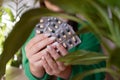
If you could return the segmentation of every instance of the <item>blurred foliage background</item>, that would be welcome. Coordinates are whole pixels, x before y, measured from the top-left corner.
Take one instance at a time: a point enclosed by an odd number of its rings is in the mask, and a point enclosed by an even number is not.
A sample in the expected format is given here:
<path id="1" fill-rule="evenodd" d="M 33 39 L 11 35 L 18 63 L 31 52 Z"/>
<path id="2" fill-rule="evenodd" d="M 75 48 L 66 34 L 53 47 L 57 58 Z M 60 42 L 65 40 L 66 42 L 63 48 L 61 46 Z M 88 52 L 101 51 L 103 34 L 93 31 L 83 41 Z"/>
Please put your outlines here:
<path id="1" fill-rule="evenodd" d="M 18 6 L 22 0 L 18 1 L 20 0 L 9 0 L 14 2 L 17 6 L 16 15 L 13 15 L 11 9 L 5 8 L 2 5 L 3 0 L 0 0 L 0 26 L 0 44 L 1 48 L 0 63 L 0 78 L 5 74 L 6 66 L 6 65 L 14 56 L 17 51 L 17 55 L 20 55 L 21 57 L 20 49 L 23 44 L 36 24 L 38 22 L 39 22 L 40 17 L 45 16 L 59 16 L 65 18 L 70 19 L 82 24 L 84 28 L 80 28 L 78 32 L 77 33 L 79 34 L 84 33 L 89 31 L 90 32 L 94 33 L 99 39 L 107 54 L 108 55 L 99 55 L 98 53 L 81 50 L 77 51 L 72 54 L 69 54 L 64 57 L 59 59 L 61 61 L 65 62 L 65 64 L 70 65 L 70 64 L 75 65 L 81 64 L 84 65 L 88 65 L 97 63 L 104 60 L 107 62 L 107 67 L 105 68 L 92 70 L 92 71 L 85 72 L 81 74 L 77 75 L 78 76 L 72 79 L 77 80 L 81 80 L 86 76 L 95 73 L 101 72 L 105 72 L 110 73 L 114 80 L 119 80 L 120 70 L 120 44 L 120 2 L 119 0 L 113 1 L 115 0 L 48 0 L 52 3 L 58 6 L 62 9 L 63 9 L 65 13 L 57 13 L 49 10 L 45 8 L 38 8 L 30 9 L 24 12 L 22 12 L 24 9 L 30 7 L 25 5 L 19 8 Z M 2 16 L 6 14 L 8 14 L 10 23 L 11 22 L 13 22 L 13 28 L 11 32 L 9 34 L 9 31 L 7 32 L 8 36 L 4 35 L 9 25 L 7 27 L 6 23 L 3 23 L 2 20 Z M 18 62 L 14 62 L 14 59 L 13 58 L 12 64 L 16 64 Z M 78 16 L 83 16 L 85 20 L 84 20 Z M 111 47 L 110 44 L 113 44 L 114 47 Z M 43 1 L 41 0 L 35 0 L 35 2 L 38 1 Z M 114 70 L 110 68 L 112 67 L 111 66 L 115 68 Z M 75 16 L 69 15 L 71 14 L 77 15 Z M 18 65 L 22 64 L 21 63 L 21 62 L 17 64 Z M 5 2 L 8 0 L 4 0 Z M 86 21 L 88 22 L 86 25 Z M 84 55 L 86 56 L 81 56 Z"/>

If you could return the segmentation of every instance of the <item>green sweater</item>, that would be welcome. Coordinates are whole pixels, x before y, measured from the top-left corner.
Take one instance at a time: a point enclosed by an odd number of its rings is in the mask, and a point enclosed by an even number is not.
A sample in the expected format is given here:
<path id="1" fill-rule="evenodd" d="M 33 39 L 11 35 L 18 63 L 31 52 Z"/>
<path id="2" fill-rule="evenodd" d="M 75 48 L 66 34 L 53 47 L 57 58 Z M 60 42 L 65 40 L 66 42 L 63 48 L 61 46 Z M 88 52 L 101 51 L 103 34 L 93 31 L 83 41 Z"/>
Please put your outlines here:
<path id="1" fill-rule="evenodd" d="M 69 51 L 69 52 L 73 52 L 77 50 L 83 49 L 84 50 L 99 52 L 101 52 L 100 42 L 99 44 L 99 42 L 93 34 L 88 32 L 89 33 L 80 34 L 79 36 L 81 40 L 81 44 L 79 44 L 79 45 L 75 47 L 70 50 Z M 46 74 L 41 78 L 37 78 L 31 74 L 29 66 L 29 62 L 27 58 L 26 57 L 25 47 L 27 43 L 31 39 L 35 36 L 35 31 L 33 31 L 30 35 L 28 39 L 24 45 L 23 44 L 22 51 L 23 58 L 22 60 L 23 66 L 25 73 L 29 80 L 48 80 L 48 79 L 50 80 L 50 75 Z M 105 62 L 103 62 L 96 64 L 87 66 L 83 65 L 76 65 L 72 66 L 72 70 L 71 77 L 74 77 L 75 75 L 83 72 L 86 71 L 98 68 L 105 67 Z M 84 78 L 84 80 L 104 80 L 105 76 L 105 74 L 103 73 L 96 73 L 98 74 L 93 74 Z M 64 80 L 61 78 L 57 78 L 57 80 Z"/>

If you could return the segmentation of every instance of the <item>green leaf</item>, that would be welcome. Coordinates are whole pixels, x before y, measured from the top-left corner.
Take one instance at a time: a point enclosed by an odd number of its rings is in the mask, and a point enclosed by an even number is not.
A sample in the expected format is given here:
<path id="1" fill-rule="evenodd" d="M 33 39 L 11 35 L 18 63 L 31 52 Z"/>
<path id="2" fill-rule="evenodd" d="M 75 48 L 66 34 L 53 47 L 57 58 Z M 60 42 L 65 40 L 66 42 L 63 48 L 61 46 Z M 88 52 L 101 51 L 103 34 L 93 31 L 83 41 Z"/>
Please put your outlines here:
<path id="1" fill-rule="evenodd" d="M 2 20 L 3 11 L 2 7 L 0 7 L 0 24 Z"/>
<path id="2" fill-rule="evenodd" d="M 84 65 L 88 65 L 95 64 L 99 62 L 104 61 L 108 59 L 108 57 L 100 53 L 93 52 L 81 50 L 80 50 L 78 51 L 77 51 L 73 53 L 71 53 L 63 57 L 58 59 L 58 60 L 63 62 L 67 65 L 79 65 L 77 64 Z"/>
<path id="3" fill-rule="evenodd" d="M 16 24 L 11 32 L 5 41 L 4 46 L 4 50 L 1 56 L 0 57 L 0 61 L 3 60 L 4 60 L 5 64 L 14 54 L 23 44 L 26 40 L 32 30 L 37 22 L 39 22 L 40 17 L 47 14 L 51 12 L 52 13 L 51 11 L 44 9 L 34 9 L 32 10 L 27 11 L 25 14 L 23 14 L 19 22 L 17 23 Z"/>
<path id="4" fill-rule="evenodd" d="M 111 64 L 112 66 L 112 64 L 116 66 L 120 69 L 120 48 L 115 48 L 110 55 L 110 57 L 109 61 Z"/>
<path id="5" fill-rule="evenodd" d="M 106 5 L 102 2 L 99 0 L 100 1 L 90 0 L 75 0 L 77 1 L 72 0 L 68 1 L 69 0 L 50 0 L 50 2 L 58 6 L 64 10 L 64 11 L 69 13 L 76 14 L 76 13 L 81 15 L 85 17 L 85 19 L 87 19 L 89 26 L 88 28 L 87 26 L 87 29 L 95 33 L 96 37 L 97 35 L 100 40 L 102 35 L 103 36 L 113 41 L 112 37 L 110 36 L 115 36 L 115 33 L 113 27 L 114 29 L 113 24 L 114 24 L 110 18 L 109 19 L 107 8 L 108 10 L 108 5 Z M 105 1 L 103 2 L 107 2 L 109 1 Z"/>
<path id="6" fill-rule="evenodd" d="M 6 68 L 5 63 L 4 65 L 1 61 L 0 64 L 1 65 L 0 68 L 0 80 L 2 76 L 3 78 L 4 73 L 5 75 L 5 70 Z"/>
<path id="7" fill-rule="evenodd" d="M 68 1 L 70 0 L 59 0 L 61 1 L 57 0 L 49 0 L 50 2 L 58 6 L 64 10 L 66 12 L 73 14 L 81 14 L 79 15 L 84 16 L 87 21 L 89 25 L 87 28 L 88 30 L 94 32 L 96 35 L 97 36 L 100 38 L 101 38 L 101 35 L 105 35 L 102 33 L 104 29 L 104 33 L 106 33 L 105 29 L 106 30 L 109 28 L 106 28 L 102 29 L 102 32 L 100 32 L 101 28 L 100 24 L 101 26 L 102 23 L 102 26 L 106 27 L 106 22 L 108 22 L 108 17 L 107 17 L 105 13 L 105 15 L 102 14 L 101 16 L 100 12 L 103 13 L 103 10 L 97 6 L 99 8 L 95 8 L 97 7 L 91 3 L 96 2 L 97 4 L 97 1 L 91 0 L 92 1 L 88 0 L 75 0 L 77 1 L 72 0 Z M 110 25 L 109 22 L 108 25 Z M 107 18 L 106 20 L 106 16 Z M 99 24 L 97 24 L 98 22 Z"/>
<path id="8" fill-rule="evenodd" d="M 86 76 L 97 73 L 104 72 L 109 72 L 107 73 L 111 74 L 111 76 L 112 76 L 114 80 L 119 80 L 119 74 L 118 74 L 114 71 L 110 69 L 106 68 L 99 68 L 101 69 L 96 69 L 84 72 L 80 74 L 79 74 L 72 78 L 72 80 L 83 80 Z"/>
<path id="9" fill-rule="evenodd" d="M 79 7 L 77 6 L 81 6 L 81 5 L 83 2 L 83 0 L 75 0 L 77 1 L 71 0 L 49 0 L 50 2 L 60 7 L 61 8 L 65 11 L 69 13 L 78 13 L 79 11 Z"/>
<path id="10" fill-rule="evenodd" d="M 100 16 L 104 22 L 102 23 L 107 24 L 106 28 L 108 25 L 108 30 L 109 28 L 112 34 L 113 31 L 113 26 L 111 21 L 109 17 L 108 16 L 108 15 L 104 9 L 102 9 L 102 7 L 98 5 L 98 4 L 94 2 L 90 2 L 97 10 L 99 14 L 100 12 Z"/>
<path id="11" fill-rule="evenodd" d="M 115 14 L 116 17 L 117 15 L 117 17 L 120 21 L 120 8 L 112 8 L 113 14 Z"/>
<path id="12" fill-rule="evenodd" d="M 9 8 L 3 8 L 4 12 L 8 14 L 10 18 L 10 21 L 14 22 L 15 21 L 14 16 L 12 12 Z"/>
<path id="13" fill-rule="evenodd" d="M 88 28 L 88 26 L 83 26 L 85 27 L 80 27 L 76 33 L 77 34 L 82 34 L 87 32 L 91 32 L 90 31 Z"/>
<path id="14" fill-rule="evenodd" d="M 120 0 L 114 0 L 116 1 L 112 0 L 98 0 L 105 4 L 113 7 L 119 7 L 120 9 Z"/>
<path id="15" fill-rule="evenodd" d="M 72 19 L 73 20 L 77 21 L 81 20 L 76 18 L 75 17 L 66 15 L 64 14 L 60 14 L 58 15 L 58 13 L 53 12 L 45 8 L 35 8 L 37 9 L 32 9 L 28 11 L 22 15 L 20 21 L 17 23 L 15 25 L 13 29 L 5 41 L 4 45 L 4 49 L 3 52 L 0 57 L 0 62 L 4 63 L 5 64 L 9 61 L 18 50 L 18 49 L 22 48 L 21 47 L 24 43 L 35 26 L 39 21 L 40 17 L 45 16 L 53 16 L 53 15 L 55 16 L 60 16 L 66 18 Z M 4 66 L 3 69 L 5 69 Z"/>

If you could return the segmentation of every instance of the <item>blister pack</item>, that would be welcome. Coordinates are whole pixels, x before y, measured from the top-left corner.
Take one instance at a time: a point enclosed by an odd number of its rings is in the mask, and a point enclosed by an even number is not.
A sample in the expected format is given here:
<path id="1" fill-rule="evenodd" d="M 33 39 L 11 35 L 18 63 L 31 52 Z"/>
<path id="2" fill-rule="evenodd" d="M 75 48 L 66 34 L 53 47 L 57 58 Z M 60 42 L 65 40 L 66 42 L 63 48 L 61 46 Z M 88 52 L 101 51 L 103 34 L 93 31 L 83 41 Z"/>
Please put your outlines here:
<path id="1" fill-rule="evenodd" d="M 52 35 L 50 36 L 56 37 L 56 41 L 59 43 L 60 43 L 68 50 L 72 48 L 81 43 L 81 41 L 79 37 L 77 36 L 72 27 L 73 26 L 71 26 L 61 19 L 60 18 L 52 17 L 43 17 L 39 20 L 41 21 L 36 25 L 35 30 L 37 35 L 38 34 L 49 33 Z"/>

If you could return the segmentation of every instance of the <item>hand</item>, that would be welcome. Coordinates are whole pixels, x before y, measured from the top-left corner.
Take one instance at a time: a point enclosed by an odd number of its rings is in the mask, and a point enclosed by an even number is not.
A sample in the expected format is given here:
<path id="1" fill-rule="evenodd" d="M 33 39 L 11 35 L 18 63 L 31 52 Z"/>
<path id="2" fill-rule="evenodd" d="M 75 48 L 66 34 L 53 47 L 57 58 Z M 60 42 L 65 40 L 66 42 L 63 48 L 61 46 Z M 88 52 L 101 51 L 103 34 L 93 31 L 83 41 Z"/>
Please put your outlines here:
<path id="1" fill-rule="evenodd" d="M 28 57 L 30 68 L 30 70 L 33 75 L 37 77 L 42 77 L 44 74 L 44 70 L 42 65 L 41 58 L 44 53 L 43 47 L 44 48 L 48 45 L 54 42 L 55 38 L 54 37 L 48 38 L 49 34 L 39 34 L 41 35 L 36 35 L 33 39 L 32 38 L 26 46 L 25 48 L 27 59 Z"/>
<path id="2" fill-rule="evenodd" d="M 56 60 L 62 56 L 64 56 L 68 53 L 66 49 L 61 45 L 56 42 L 57 43 L 55 43 L 52 45 L 47 46 L 46 51 L 43 57 L 42 58 L 43 67 L 44 67 L 46 72 L 50 75 L 54 75 L 58 77 L 65 78 L 63 79 L 68 79 L 71 73 L 71 67 L 69 66 L 65 66 L 62 62 L 56 61 Z M 57 54 L 59 53 L 55 50 L 56 47 L 61 54 Z"/>

